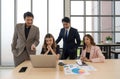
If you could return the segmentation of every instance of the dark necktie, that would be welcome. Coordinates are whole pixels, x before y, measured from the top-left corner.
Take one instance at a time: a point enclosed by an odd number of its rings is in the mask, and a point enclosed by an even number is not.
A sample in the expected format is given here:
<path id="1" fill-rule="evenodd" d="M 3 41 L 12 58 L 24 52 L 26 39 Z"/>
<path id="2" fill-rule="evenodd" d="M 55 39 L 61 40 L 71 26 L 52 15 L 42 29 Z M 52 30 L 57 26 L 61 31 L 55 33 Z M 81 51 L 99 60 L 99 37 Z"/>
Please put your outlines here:
<path id="1" fill-rule="evenodd" d="M 65 39 L 67 39 L 68 35 L 68 30 L 65 30 Z"/>

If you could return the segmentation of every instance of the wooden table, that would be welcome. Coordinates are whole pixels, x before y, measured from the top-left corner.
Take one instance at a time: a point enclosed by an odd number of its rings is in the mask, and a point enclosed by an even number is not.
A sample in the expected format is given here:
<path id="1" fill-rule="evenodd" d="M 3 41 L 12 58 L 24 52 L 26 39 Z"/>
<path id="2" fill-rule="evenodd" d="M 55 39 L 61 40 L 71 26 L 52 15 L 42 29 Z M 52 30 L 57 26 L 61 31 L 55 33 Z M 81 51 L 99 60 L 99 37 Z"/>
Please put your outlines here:
<path id="1" fill-rule="evenodd" d="M 64 71 L 59 71 L 58 65 L 57 68 L 33 68 L 30 61 L 26 61 L 21 64 L 13 70 L 10 74 L 5 74 L 7 75 L 3 78 L 0 79 L 119 79 L 120 77 L 120 59 L 108 59 L 104 62 L 106 63 L 86 63 L 90 65 L 91 65 L 97 69 L 97 71 L 90 71 L 90 75 L 66 75 L 65 76 Z M 21 67 L 24 67 L 22 66 L 26 66 L 28 67 L 27 71 L 23 73 L 19 73 L 18 71 L 19 71 Z M 75 60 L 64 60 L 64 63 L 68 64 L 73 63 L 75 63 Z"/>

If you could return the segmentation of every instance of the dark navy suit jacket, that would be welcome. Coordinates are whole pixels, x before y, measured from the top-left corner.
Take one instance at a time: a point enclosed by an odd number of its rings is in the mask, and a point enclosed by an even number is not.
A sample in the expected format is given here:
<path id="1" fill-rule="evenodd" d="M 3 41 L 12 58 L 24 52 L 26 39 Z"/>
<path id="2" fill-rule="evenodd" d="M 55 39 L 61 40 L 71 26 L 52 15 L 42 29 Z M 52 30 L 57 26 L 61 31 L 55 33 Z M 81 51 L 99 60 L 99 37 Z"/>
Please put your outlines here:
<path id="1" fill-rule="evenodd" d="M 79 34 L 77 30 L 77 29 L 71 27 L 69 31 L 69 34 L 67 40 L 65 38 L 65 28 L 62 28 L 60 32 L 57 40 L 56 39 L 56 43 L 59 43 L 62 38 L 63 40 L 63 49 L 72 49 L 77 48 L 80 44 L 81 42 Z"/>

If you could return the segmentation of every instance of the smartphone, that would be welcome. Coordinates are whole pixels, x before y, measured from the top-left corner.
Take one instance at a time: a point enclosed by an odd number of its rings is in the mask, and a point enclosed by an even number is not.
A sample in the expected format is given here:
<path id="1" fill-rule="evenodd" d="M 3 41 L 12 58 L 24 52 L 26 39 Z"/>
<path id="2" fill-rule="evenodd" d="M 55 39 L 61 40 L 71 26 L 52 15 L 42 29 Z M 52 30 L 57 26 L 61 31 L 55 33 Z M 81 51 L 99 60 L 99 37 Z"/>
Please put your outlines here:
<path id="1" fill-rule="evenodd" d="M 86 63 L 82 61 L 81 63 L 83 64 L 81 64 L 77 62 L 76 63 L 80 66 L 88 66 L 88 64 L 86 64 Z"/>
<path id="2" fill-rule="evenodd" d="M 23 67 L 18 71 L 21 72 L 25 72 L 27 68 L 28 67 Z"/>
<path id="3" fill-rule="evenodd" d="M 82 65 L 87 66 L 89 65 L 84 62 L 82 62 Z"/>

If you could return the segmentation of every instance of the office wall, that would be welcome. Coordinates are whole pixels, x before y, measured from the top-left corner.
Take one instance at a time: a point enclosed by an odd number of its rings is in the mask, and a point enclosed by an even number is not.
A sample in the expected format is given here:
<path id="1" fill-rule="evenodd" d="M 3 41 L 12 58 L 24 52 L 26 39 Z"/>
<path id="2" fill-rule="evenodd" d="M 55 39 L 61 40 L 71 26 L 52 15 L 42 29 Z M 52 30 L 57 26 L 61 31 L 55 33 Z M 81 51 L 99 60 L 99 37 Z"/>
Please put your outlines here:
<path id="1" fill-rule="evenodd" d="M 38 0 L 34 0 L 33 3 L 33 13 L 35 18 L 34 19 L 34 25 L 38 26 L 39 27 L 40 35 L 40 42 L 38 46 L 37 47 L 37 54 L 41 54 L 40 53 L 42 46 L 42 45 L 44 41 L 44 36 L 45 36 L 47 32 L 48 18 L 47 13 L 48 15 L 48 10 L 47 6 L 48 8 L 47 3 L 48 0 L 41 0 L 43 1 Z"/>
<path id="2" fill-rule="evenodd" d="M 49 15 L 48 22 L 49 20 L 48 24 L 49 22 L 49 28 L 48 26 L 49 30 L 48 32 L 52 34 L 53 35 L 55 39 L 57 39 L 61 28 L 63 28 L 62 22 L 62 18 L 65 16 L 63 16 L 64 12 L 64 4 L 63 6 L 64 2 L 61 0 L 49 0 L 49 12 L 48 17 Z M 63 41 L 62 40 L 58 43 L 60 46 L 60 47 L 64 46 L 62 44 Z M 54 3 L 53 4 L 53 2 L 54 2 Z"/>
<path id="3" fill-rule="evenodd" d="M 12 55 L 13 56 L 11 51 L 11 47 L 12 37 L 14 30 L 14 0 L 2 0 L 1 3 L 1 7 L 2 5 L 1 10 L 1 61 L 2 65 L 13 65 L 13 60 L 12 57 L 13 59 Z"/>
<path id="4" fill-rule="evenodd" d="M 64 0 L 65 2 L 64 1 L 65 6 L 64 4 L 65 7 L 64 12 L 65 12 L 65 16 L 68 17 L 70 17 L 70 0 Z"/>

